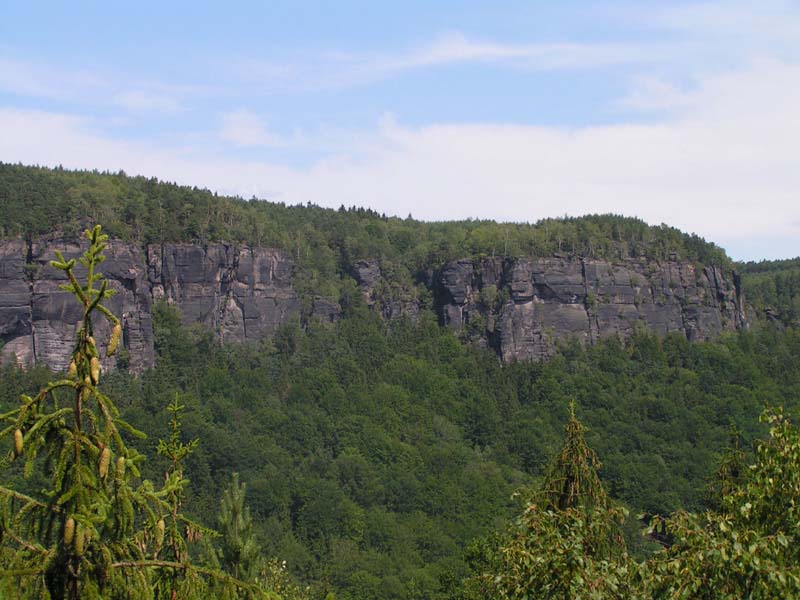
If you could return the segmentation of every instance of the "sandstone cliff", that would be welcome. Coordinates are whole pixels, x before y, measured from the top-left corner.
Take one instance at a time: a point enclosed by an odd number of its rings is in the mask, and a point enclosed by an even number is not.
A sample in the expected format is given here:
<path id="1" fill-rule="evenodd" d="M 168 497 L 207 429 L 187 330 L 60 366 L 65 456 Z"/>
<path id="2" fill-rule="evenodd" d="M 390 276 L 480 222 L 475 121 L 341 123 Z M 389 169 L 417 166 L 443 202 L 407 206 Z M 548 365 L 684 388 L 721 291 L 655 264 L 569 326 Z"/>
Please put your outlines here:
<path id="1" fill-rule="evenodd" d="M 553 256 L 540 258 L 459 260 L 419 276 L 418 286 L 429 291 L 441 321 L 475 341 L 493 347 L 504 360 L 544 359 L 552 354 L 558 340 L 574 337 L 588 343 L 609 335 L 629 336 L 638 324 L 662 333 L 678 330 L 694 341 L 712 338 L 723 331 L 747 326 L 738 276 L 726 276 L 714 266 L 699 267 L 675 257 L 662 263 L 633 258 L 609 261 L 567 256 Z M 273 333 L 281 325 L 301 314 L 330 322 L 339 318 L 341 310 L 336 302 L 320 297 L 301 299 L 294 285 L 294 264 L 279 250 L 222 244 L 204 246 L 166 243 L 149 245 L 143 250 L 134 245 L 112 240 L 102 270 L 117 293 L 109 307 L 123 319 L 123 342 L 130 369 L 139 372 L 154 362 L 151 308 L 154 300 L 163 299 L 179 307 L 186 323 L 199 323 L 214 330 L 223 341 L 254 341 Z M 20 240 L 0 241 L 0 336 L 3 359 L 28 364 L 39 361 L 59 370 L 67 365 L 80 312 L 68 294 L 58 289 L 64 274 L 48 266 L 57 248 L 68 258 L 78 256 L 85 248 L 74 241 L 45 238 L 29 242 Z M 415 320 L 423 307 L 416 289 L 407 284 L 401 285 L 384 275 L 378 260 L 357 261 L 351 272 L 368 304 L 389 320 L 405 315 Z M 106 331 L 98 331 L 97 339 L 107 339 Z"/>
<path id="2" fill-rule="evenodd" d="M 67 259 L 79 257 L 85 250 L 87 245 L 58 239 L 41 239 L 30 243 L 17 240 L 0 242 L 0 338 L 4 343 L 2 350 L 3 357 L 25 364 L 41 362 L 55 369 L 66 369 L 73 346 L 75 331 L 82 314 L 71 293 L 60 290 L 59 286 L 67 281 L 65 272 L 50 267 L 49 262 L 56 258 L 55 250 L 60 250 Z M 105 253 L 107 258 L 101 268 L 111 287 L 118 293 L 106 304 L 116 315 L 121 317 L 123 329 L 123 347 L 127 350 L 132 370 L 139 371 L 152 364 L 154 359 L 151 317 L 151 295 L 147 284 L 145 264 L 139 247 L 111 240 Z M 99 341 L 108 339 L 109 329 L 107 322 L 97 319 L 95 336 Z M 83 275 L 85 269 L 78 263 L 75 274 Z"/>
<path id="3" fill-rule="evenodd" d="M 292 263 L 275 250 L 224 245 L 213 245 L 206 248 L 194 245 L 163 244 L 147 246 L 149 292 L 154 299 L 164 299 L 180 308 L 185 322 L 202 324 L 216 331 L 223 341 L 237 341 L 256 340 L 275 331 L 277 327 L 299 312 L 301 303 L 292 285 Z"/>
<path id="4" fill-rule="evenodd" d="M 629 336 L 638 324 L 663 334 L 672 331 L 682 332 L 689 340 L 703 340 L 713 338 L 722 332 L 747 326 L 738 276 L 734 274 L 730 281 L 715 267 L 698 268 L 690 263 L 672 260 L 660 264 L 639 259 L 628 259 L 615 262 L 569 257 L 506 260 L 491 258 L 478 262 L 464 260 L 449 264 L 442 270 L 440 306 L 444 322 L 459 331 L 466 329 L 486 338 L 504 360 L 527 359 L 539 360 L 551 356 L 557 340 L 573 337 L 590 343 L 602 337 L 614 335 Z"/>

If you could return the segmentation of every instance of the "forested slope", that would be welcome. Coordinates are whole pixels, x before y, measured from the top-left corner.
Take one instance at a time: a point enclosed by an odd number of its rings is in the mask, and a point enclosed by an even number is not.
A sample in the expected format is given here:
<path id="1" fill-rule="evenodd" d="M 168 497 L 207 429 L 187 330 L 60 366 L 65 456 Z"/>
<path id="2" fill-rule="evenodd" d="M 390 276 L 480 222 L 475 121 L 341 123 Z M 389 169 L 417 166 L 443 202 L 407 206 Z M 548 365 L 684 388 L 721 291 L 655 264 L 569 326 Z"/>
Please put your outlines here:
<path id="1" fill-rule="evenodd" d="M 711 243 L 668 226 L 652 227 L 640 220 L 613 215 L 541 220 L 534 225 L 480 221 L 426 222 L 383 215 L 367 209 L 353 207 L 331 210 L 312 205 L 292 206 L 260 200 L 254 201 L 218 196 L 206 190 L 118 174 L 50 169 L 0 163 L 0 237 L 47 234 L 57 229 L 77 237 L 87 221 L 104 224 L 104 230 L 112 236 L 144 244 L 150 242 L 236 242 L 284 249 L 297 258 L 299 265 L 324 277 L 351 270 L 356 259 L 382 258 L 412 272 L 434 268 L 449 260 L 484 255 L 519 256 L 543 256 L 561 252 L 597 258 L 613 258 L 624 255 L 667 259 L 672 252 L 687 260 L 730 267 L 730 261 L 722 250 Z"/>
<path id="2" fill-rule="evenodd" d="M 689 343 L 681 336 L 657 337 L 642 331 L 626 346 L 614 341 L 587 348 L 570 344 L 548 363 L 501 365 L 491 352 L 462 345 L 452 333 L 431 321 L 386 323 L 357 301 L 343 320 L 332 326 L 284 327 L 270 344 L 222 346 L 206 332 L 186 330 L 173 310 L 160 306 L 156 322 L 158 365 L 138 378 L 117 371 L 109 384 L 127 419 L 149 433 L 149 443 L 136 442 L 149 456 L 148 474 L 160 472 L 153 440 L 167 435 L 167 406 L 176 392 L 186 406 L 185 438 L 200 437 L 201 445 L 188 463 L 189 495 L 186 509 L 206 522 L 213 522 L 223 485 L 235 470 L 248 485 L 247 499 L 268 555 L 286 559 L 292 571 L 322 589 L 335 589 L 338 598 L 437 598 L 453 594 L 465 572 L 464 549 L 499 526 L 517 510 L 510 494 L 535 482 L 559 445 L 569 400 L 575 399 L 590 430 L 588 437 L 604 464 L 601 475 L 610 493 L 637 512 L 665 514 L 677 508 L 702 508 L 704 489 L 733 422 L 744 429 L 746 445 L 763 432 L 756 419 L 765 404 L 795 407 L 800 390 L 800 338 L 794 330 L 742 332 L 713 343 Z M 39 368 L 29 372 L 6 368 L 2 373 L 2 407 L 14 406 L 19 395 L 49 375 Z M 634 521 L 629 524 L 632 547 L 643 545 Z"/>
<path id="3" fill-rule="evenodd" d="M 161 298 L 180 308 L 185 324 L 201 323 L 227 341 L 256 341 L 296 318 L 304 325 L 315 320 L 336 321 L 352 295 L 360 292 L 372 308 L 388 320 L 431 313 L 465 340 L 492 348 L 504 361 L 545 359 L 553 355 L 557 343 L 574 337 L 588 344 L 610 336 L 630 337 L 640 325 L 663 334 L 677 330 L 691 340 L 713 339 L 722 332 L 747 327 L 744 298 L 738 275 L 723 251 L 709 243 L 666 226 L 651 227 L 639 220 L 610 215 L 541 221 L 533 225 L 470 221 L 435 224 L 382 216 L 363 209 L 325 209 L 219 197 L 204 191 L 127 176 L 0 165 L 0 199 L 6 208 L 0 215 L 0 266 L 0 339 L 6 344 L 6 359 L 26 364 L 39 361 L 58 369 L 67 364 L 72 332 L 62 294 L 58 293 L 59 275 L 48 264 L 58 250 L 70 259 L 82 253 L 76 234 L 82 223 L 101 220 L 112 235 L 106 267 L 110 285 L 118 292 L 113 305 L 123 318 L 124 344 L 134 371 L 152 366 L 151 304 Z"/>
<path id="4" fill-rule="evenodd" d="M 800 322 L 800 258 L 784 260 L 751 262 L 739 264 L 738 268 L 742 273 L 743 282 L 747 290 L 747 300 L 749 305 L 754 308 L 754 313 L 758 316 L 787 325 L 797 326 Z"/>
<path id="5" fill-rule="evenodd" d="M 152 307 L 155 366 L 136 376 L 121 368 L 103 377 L 108 395 L 115 399 L 125 419 L 148 433 L 148 440 L 128 440 L 148 456 L 144 474 L 156 479 L 165 465 L 155 451 L 155 440 L 169 436 L 168 405 L 177 397 L 184 406 L 183 437 L 201 441 L 185 466 L 189 484 L 185 511 L 213 525 L 224 488 L 234 471 L 240 473 L 265 555 L 285 559 L 291 572 L 312 586 L 313 598 L 333 591 L 336 598 L 458 598 L 471 559 L 519 508 L 512 494 L 527 498 L 560 446 L 570 400 L 589 429 L 586 437 L 604 465 L 599 474 L 610 496 L 637 513 L 665 515 L 679 508 L 704 509 L 707 486 L 734 423 L 742 430 L 745 449 L 766 430 L 757 420 L 765 405 L 782 406 L 795 414 L 800 396 L 800 334 L 790 325 L 756 321 L 749 330 L 727 331 L 713 341 L 689 342 L 684 334 L 656 335 L 642 327 L 633 328 L 626 341 L 613 337 L 588 345 L 566 339 L 558 342 L 550 361 L 502 361 L 464 331 L 443 326 L 430 297 L 423 296 L 419 314 L 386 319 L 359 287 L 354 276 L 359 261 L 378 257 L 390 280 L 415 285 L 425 274 L 459 258 L 548 256 L 557 253 L 615 261 L 624 257 L 669 262 L 675 253 L 682 260 L 729 272 L 735 267 L 720 249 L 695 237 L 612 215 L 514 225 L 482 222 L 430 223 L 387 217 L 360 209 L 332 210 L 221 198 L 204 191 L 125 176 L 0 165 L 0 226 L 4 237 L 75 233 L 86 220 L 102 222 L 117 237 L 142 247 L 151 242 L 236 242 L 283 249 L 294 261 L 297 277 L 309 283 L 297 295 L 324 288 L 340 302 L 341 313 L 335 321 L 298 317 L 280 325 L 272 335 L 243 344 L 226 344 L 204 325 L 187 326 L 177 307 L 158 301 Z M 43 365 L 25 371 L 10 365 L 0 369 L 0 412 L 18 406 L 20 397 L 54 376 Z M 651 551 L 634 516 L 624 525 L 630 551 L 641 557 Z M 40 485 L 35 476 L 26 481 L 15 465 L 11 471 L 22 490 Z M 781 300 L 766 293 L 751 300 L 759 310 Z"/>

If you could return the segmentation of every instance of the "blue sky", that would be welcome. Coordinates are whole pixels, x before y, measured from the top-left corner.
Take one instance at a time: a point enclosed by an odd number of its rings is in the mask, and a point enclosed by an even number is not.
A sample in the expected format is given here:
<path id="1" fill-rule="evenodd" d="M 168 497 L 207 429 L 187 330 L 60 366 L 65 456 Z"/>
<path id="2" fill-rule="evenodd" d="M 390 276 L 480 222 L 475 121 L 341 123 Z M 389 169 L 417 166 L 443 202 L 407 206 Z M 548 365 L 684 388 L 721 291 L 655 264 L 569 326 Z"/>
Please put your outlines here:
<path id="1" fill-rule="evenodd" d="M 800 7 L 792 2 L 582 2 L 260 2 L 212 3 L 6 2 L 0 13 L 0 161 L 126 171 L 237 194 L 293 203 L 310 201 L 324 206 L 365 205 L 387 213 L 429 219 L 466 218 L 530 221 L 549 216 L 611 211 L 678 226 L 722 245 L 737 259 L 777 258 L 800 255 L 800 151 Z"/>

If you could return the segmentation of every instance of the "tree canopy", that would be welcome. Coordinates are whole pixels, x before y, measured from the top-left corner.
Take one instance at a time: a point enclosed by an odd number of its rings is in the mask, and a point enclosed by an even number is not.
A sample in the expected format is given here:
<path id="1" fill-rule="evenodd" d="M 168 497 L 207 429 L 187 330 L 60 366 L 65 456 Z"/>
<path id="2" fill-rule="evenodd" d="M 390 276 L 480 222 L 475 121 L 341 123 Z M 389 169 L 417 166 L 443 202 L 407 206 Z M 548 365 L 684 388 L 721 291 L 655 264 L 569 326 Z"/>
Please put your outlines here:
<path id="1" fill-rule="evenodd" d="M 733 263 L 715 244 L 665 225 L 651 226 L 638 219 L 608 214 L 575 218 L 545 219 L 533 224 L 471 220 L 447 222 L 426 222 L 380 214 L 370 209 L 341 206 L 337 211 L 311 204 L 291 206 L 266 200 L 223 197 L 206 190 L 117 173 L 107 173 L 40 168 L 0 163 L 0 237 L 41 235 L 59 231 L 74 236 L 89 222 L 102 222 L 110 235 L 141 244 L 166 241 L 207 243 L 221 241 L 279 248 L 291 253 L 301 267 L 317 273 L 324 279 L 349 270 L 357 259 L 378 258 L 412 275 L 455 259 L 484 255 L 515 256 L 550 255 L 557 252 L 602 258 L 641 256 L 665 259 L 674 253 L 685 259 L 729 268 Z"/>

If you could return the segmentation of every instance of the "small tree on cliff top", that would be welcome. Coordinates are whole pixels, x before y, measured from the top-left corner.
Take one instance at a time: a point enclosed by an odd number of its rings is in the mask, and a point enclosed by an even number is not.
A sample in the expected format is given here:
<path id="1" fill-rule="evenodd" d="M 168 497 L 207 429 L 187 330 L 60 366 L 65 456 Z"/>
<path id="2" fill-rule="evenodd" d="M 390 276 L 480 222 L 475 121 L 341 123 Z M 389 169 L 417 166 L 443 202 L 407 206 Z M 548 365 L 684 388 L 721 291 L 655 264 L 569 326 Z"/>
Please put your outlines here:
<path id="1" fill-rule="evenodd" d="M 121 431 L 137 436 L 145 436 L 120 419 L 113 401 L 100 390 L 100 354 L 93 333 L 92 317 L 105 317 L 113 326 L 106 353 L 113 356 L 122 338 L 120 320 L 102 304 L 114 294 L 97 268 L 103 262 L 106 237 L 98 226 L 85 233 L 90 245 L 79 261 L 86 270 L 85 284 L 75 276 L 76 260 L 66 260 L 59 252 L 52 266 L 65 272 L 69 282 L 61 287 L 74 295 L 84 308 L 67 376 L 49 384 L 33 397 L 22 396 L 20 407 L 0 417 L 7 425 L 0 433 L 0 438 L 13 438 L 9 461 L 24 460 L 24 473 L 27 478 L 35 471 L 45 474 L 46 488 L 31 496 L 6 486 L 0 486 L 0 593 L 5 597 L 65 599 L 92 598 L 204 598 L 210 580 L 234 590 L 249 590 L 266 598 L 267 594 L 218 570 L 193 565 L 185 544 L 196 539 L 204 529 L 181 514 L 178 509 L 185 484 L 180 462 L 192 448 L 179 444 L 177 415 L 181 407 L 173 406 L 173 439 L 161 444 L 160 451 L 173 460 L 160 490 L 147 480 L 140 480 L 139 466 L 144 457 L 124 442 Z"/>

